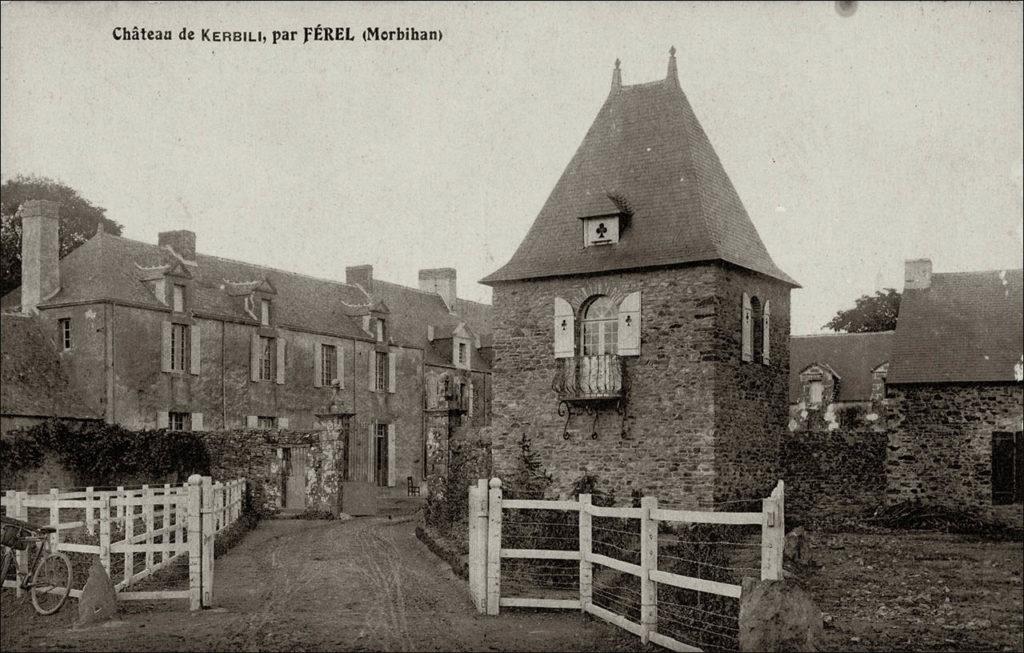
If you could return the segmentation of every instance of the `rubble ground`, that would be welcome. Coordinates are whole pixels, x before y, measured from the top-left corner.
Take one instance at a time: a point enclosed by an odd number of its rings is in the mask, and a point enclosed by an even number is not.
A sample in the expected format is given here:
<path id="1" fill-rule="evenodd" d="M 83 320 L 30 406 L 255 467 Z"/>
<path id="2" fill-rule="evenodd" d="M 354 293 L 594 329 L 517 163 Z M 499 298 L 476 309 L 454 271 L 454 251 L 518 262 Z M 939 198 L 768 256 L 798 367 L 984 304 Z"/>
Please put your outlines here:
<path id="1" fill-rule="evenodd" d="M 810 533 L 813 561 L 823 566 L 799 571 L 800 582 L 811 593 L 825 616 L 824 650 L 863 651 L 909 650 L 916 651 L 1024 651 L 1024 545 L 1019 541 L 993 541 L 970 536 L 931 532 L 877 529 L 871 533 Z"/>

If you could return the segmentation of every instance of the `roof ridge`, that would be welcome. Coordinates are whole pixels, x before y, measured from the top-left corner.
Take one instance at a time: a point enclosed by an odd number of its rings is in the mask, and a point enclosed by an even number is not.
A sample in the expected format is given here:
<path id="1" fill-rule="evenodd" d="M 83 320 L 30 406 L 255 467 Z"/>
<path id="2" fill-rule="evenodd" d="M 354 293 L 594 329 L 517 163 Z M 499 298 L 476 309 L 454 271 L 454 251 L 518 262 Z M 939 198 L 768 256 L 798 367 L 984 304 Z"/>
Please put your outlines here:
<path id="1" fill-rule="evenodd" d="M 291 275 L 312 280 L 344 286 L 350 288 L 357 289 L 364 294 L 368 294 L 362 288 L 357 285 L 334 279 L 329 279 L 315 276 L 304 273 L 281 269 L 274 267 L 205 253 L 197 252 L 196 255 L 197 259 L 201 256 L 205 258 L 254 267 L 283 274 Z M 139 244 L 158 249 L 161 249 L 159 245 L 112 234 L 104 233 L 103 236 L 117 238 L 125 241 Z M 345 304 L 352 306 L 363 306 L 363 304 Z M 232 282 L 235 283 L 251 283 L 249 282 Z"/>

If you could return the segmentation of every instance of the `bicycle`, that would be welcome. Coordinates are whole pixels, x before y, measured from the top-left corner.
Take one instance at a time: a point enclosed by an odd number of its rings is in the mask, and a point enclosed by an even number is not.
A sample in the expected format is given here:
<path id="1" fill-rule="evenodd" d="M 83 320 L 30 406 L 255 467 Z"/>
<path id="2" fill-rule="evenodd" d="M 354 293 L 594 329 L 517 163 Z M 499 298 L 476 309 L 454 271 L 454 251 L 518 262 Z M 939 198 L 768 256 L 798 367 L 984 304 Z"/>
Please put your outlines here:
<path id="1" fill-rule="evenodd" d="M 64 553 L 50 551 L 49 536 L 57 530 L 51 527 L 39 527 L 20 520 L 0 515 L 0 542 L 3 556 L 0 571 L 0 581 L 6 582 L 9 572 L 13 569 L 16 584 L 19 588 L 29 592 L 34 609 L 41 615 L 53 615 L 63 606 L 71 591 L 72 571 L 70 560 Z M 15 551 L 28 549 L 34 541 L 34 554 L 30 556 L 29 573 L 20 574 Z"/>

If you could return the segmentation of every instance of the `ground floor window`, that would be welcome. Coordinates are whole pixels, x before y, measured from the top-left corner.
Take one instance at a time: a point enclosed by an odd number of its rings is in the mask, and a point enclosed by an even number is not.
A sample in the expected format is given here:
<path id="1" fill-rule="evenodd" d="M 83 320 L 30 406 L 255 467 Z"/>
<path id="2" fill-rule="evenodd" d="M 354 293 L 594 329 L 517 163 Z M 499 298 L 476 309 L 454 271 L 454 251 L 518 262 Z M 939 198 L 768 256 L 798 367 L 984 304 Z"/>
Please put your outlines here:
<path id="1" fill-rule="evenodd" d="M 272 416 L 258 416 L 256 422 L 257 428 L 262 429 L 272 429 L 276 428 L 276 418 Z"/>
<path id="2" fill-rule="evenodd" d="M 388 424 L 375 424 L 375 430 L 374 453 L 374 483 L 378 486 L 384 487 L 388 486 L 389 476 L 389 467 Z"/>
<path id="3" fill-rule="evenodd" d="M 1020 430 L 1016 432 L 993 432 L 992 437 L 992 501 L 994 505 L 1004 505 L 1024 502 L 1024 436 Z"/>
<path id="4" fill-rule="evenodd" d="M 191 417 L 190 413 L 184 412 L 170 412 L 168 415 L 168 428 L 172 431 L 191 431 Z"/>

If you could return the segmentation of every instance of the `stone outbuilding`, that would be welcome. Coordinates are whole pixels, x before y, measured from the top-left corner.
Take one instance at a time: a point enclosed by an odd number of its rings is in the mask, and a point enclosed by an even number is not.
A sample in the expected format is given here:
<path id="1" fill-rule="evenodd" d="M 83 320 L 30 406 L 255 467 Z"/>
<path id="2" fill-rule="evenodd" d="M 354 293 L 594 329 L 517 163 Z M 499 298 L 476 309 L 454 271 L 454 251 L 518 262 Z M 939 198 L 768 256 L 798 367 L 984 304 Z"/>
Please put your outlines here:
<path id="1" fill-rule="evenodd" d="M 552 479 L 551 494 L 568 494 L 583 474 L 596 476 L 599 489 L 614 492 L 621 502 L 636 490 L 681 505 L 710 507 L 722 501 L 765 496 L 777 479 L 779 442 L 786 428 L 789 366 L 790 291 L 798 284 L 774 264 L 681 87 L 673 48 L 664 80 L 624 86 L 617 61 L 609 96 L 512 259 L 481 282 L 494 287 L 494 376 L 492 440 L 495 472 L 507 476 L 515 471 L 524 435 Z"/>

